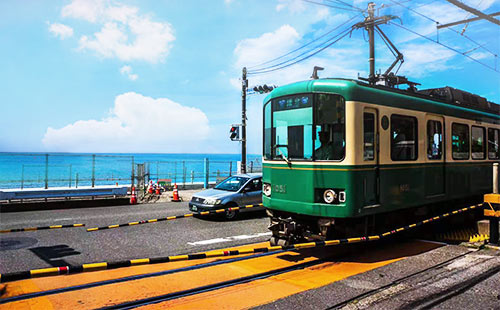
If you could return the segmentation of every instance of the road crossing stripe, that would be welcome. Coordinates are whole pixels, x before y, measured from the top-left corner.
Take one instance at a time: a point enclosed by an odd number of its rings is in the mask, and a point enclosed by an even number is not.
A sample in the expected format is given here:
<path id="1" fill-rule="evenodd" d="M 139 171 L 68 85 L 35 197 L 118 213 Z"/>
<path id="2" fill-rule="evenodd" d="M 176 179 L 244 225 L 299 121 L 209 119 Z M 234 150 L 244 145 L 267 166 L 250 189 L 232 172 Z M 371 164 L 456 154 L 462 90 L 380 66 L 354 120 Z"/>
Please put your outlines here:
<path id="1" fill-rule="evenodd" d="M 175 216 L 170 216 L 163 218 L 146 220 L 138 221 L 122 224 L 118 224 L 100 227 L 87 228 L 87 232 L 91 232 L 99 230 L 111 229 L 121 227 L 132 226 L 142 224 L 152 223 L 154 222 L 165 221 L 184 218 L 188 217 L 192 217 L 194 216 L 193 212 L 188 214 L 181 215 Z M 235 207 L 213 210 L 200 212 L 198 214 L 203 216 L 208 215 L 216 214 L 228 211 L 236 211 L 244 209 L 262 206 L 262 203 L 255 205 L 248 205 L 240 207 Z"/>
<path id="2" fill-rule="evenodd" d="M 67 225 L 56 225 L 37 227 L 20 228 L 12 229 L 0 230 L 0 233 L 10 233 L 14 232 L 33 231 L 41 230 L 56 229 L 65 228 L 82 227 L 86 225 L 84 224 L 71 224 Z"/>

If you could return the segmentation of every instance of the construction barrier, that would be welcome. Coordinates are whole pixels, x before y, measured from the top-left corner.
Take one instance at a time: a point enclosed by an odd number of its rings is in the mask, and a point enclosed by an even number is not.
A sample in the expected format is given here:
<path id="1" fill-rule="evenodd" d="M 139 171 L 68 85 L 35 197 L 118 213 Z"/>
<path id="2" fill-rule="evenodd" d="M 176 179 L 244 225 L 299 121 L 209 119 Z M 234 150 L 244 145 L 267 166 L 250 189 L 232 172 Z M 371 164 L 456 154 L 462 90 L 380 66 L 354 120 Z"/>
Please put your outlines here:
<path id="1" fill-rule="evenodd" d="M 183 218 L 192 217 L 196 214 L 190 213 L 182 215 L 175 216 L 171 216 L 163 218 L 144 220 L 126 223 L 122 224 L 118 224 L 100 227 L 88 228 L 86 232 L 90 232 L 100 230 L 110 229 L 122 227 L 131 226 L 142 224 L 153 223 L 162 221 L 166 221 Z M 195 215 L 203 215 L 201 216 L 213 215 L 221 213 L 228 211 L 233 211 L 252 208 L 255 207 L 262 206 L 262 202 L 261 204 L 252 205 L 248 205 L 240 207 L 236 207 L 199 212 Z"/>
<path id="2" fill-rule="evenodd" d="M 478 204 L 433 217 L 425 220 L 377 235 L 362 237 L 310 242 L 297 244 L 286 246 L 276 246 L 237 250 L 215 251 L 193 254 L 169 256 L 164 257 L 148 258 L 130 260 L 114 262 L 103 262 L 71 266 L 36 269 L 26 271 L 0 274 L 0 283 L 32 278 L 68 274 L 73 274 L 94 271 L 149 264 L 165 263 L 169 262 L 178 261 L 194 260 L 217 257 L 244 255 L 284 250 L 297 250 L 311 248 L 333 246 L 342 244 L 357 243 L 375 241 L 405 231 L 457 214 L 472 210 L 481 206 L 483 204 Z"/>
<path id="3" fill-rule="evenodd" d="M 8 233 L 14 232 L 31 231 L 41 230 L 54 229 L 67 228 L 78 227 L 83 227 L 86 225 L 84 224 L 71 224 L 67 225 L 56 225 L 48 226 L 36 227 L 22 228 L 14 229 L 0 230 L 0 233 Z"/>

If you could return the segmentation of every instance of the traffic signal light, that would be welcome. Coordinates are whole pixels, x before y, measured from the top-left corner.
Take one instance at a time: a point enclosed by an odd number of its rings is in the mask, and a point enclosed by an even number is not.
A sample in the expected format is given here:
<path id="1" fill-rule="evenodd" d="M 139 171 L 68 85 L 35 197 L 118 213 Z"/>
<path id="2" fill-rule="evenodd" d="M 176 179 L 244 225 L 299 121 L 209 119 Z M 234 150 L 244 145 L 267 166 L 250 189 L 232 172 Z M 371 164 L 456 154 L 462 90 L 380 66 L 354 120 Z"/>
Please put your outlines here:
<path id="1" fill-rule="evenodd" d="M 253 91 L 257 92 L 261 94 L 271 92 L 277 86 L 273 85 L 269 85 L 263 84 L 265 85 L 261 85 L 253 87 Z"/>
<path id="2" fill-rule="evenodd" d="M 239 126 L 237 126 L 233 125 L 230 129 L 230 139 L 233 141 L 235 141 L 239 140 Z"/>

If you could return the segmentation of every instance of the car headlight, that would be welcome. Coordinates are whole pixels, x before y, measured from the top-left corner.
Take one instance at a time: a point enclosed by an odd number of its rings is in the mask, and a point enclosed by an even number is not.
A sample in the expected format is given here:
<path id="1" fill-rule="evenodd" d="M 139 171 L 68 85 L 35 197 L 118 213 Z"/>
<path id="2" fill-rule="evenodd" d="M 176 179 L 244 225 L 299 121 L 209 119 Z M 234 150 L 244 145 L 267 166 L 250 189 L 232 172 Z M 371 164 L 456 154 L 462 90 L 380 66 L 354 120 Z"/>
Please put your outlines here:
<path id="1" fill-rule="evenodd" d="M 271 185 L 266 183 L 264 183 L 263 186 L 263 191 L 264 195 L 269 197 L 270 195 L 271 197 Z"/>
<path id="2" fill-rule="evenodd" d="M 324 191 L 323 198 L 325 202 L 329 204 L 333 203 L 337 195 L 332 189 L 328 189 Z"/>
<path id="3" fill-rule="evenodd" d="M 218 199 L 210 198 L 208 198 L 204 200 L 204 204 L 211 205 L 216 205 L 221 204 L 222 201 Z"/>

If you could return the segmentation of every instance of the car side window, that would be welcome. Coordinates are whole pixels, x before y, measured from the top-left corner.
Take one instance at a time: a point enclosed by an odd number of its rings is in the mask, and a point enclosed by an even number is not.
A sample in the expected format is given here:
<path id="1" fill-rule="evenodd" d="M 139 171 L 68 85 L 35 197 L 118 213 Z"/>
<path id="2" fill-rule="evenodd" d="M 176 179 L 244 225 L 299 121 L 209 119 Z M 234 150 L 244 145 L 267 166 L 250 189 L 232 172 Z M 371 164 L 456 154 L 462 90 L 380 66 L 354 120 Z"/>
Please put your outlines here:
<path id="1" fill-rule="evenodd" d="M 246 187 L 248 191 L 258 191 L 262 190 L 262 179 L 258 178 L 260 179 L 255 179 L 250 182 L 249 183 Z"/>

